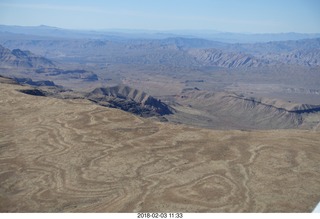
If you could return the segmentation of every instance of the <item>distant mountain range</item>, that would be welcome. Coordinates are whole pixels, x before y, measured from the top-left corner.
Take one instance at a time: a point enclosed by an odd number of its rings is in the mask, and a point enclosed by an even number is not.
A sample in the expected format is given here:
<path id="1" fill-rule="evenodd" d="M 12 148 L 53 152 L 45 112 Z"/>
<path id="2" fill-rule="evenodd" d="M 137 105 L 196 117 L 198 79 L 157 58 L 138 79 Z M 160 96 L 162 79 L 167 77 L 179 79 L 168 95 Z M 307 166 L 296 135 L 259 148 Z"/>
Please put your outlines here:
<path id="1" fill-rule="evenodd" d="M 67 30 L 45 26 L 35 27 L 22 27 L 0 26 L 0 67 L 2 75 L 15 78 L 17 82 L 34 86 L 55 87 L 50 90 L 40 89 L 26 89 L 24 93 L 65 98 L 78 98 L 87 99 L 99 105 L 121 109 L 145 117 L 162 117 L 170 121 L 216 128 L 295 128 L 304 125 L 306 114 L 319 111 L 318 91 L 319 85 L 320 53 L 320 35 L 295 35 L 290 40 L 289 33 L 285 41 L 273 41 L 271 36 L 269 42 L 241 43 L 231 43 L 217 41 L 207 38 L 162 33 L 160 38 L 157 33 L 130 32 L 121 34 L 108 32 Z M 297 95 L 301 103 L 311 103 L 308 105 L 292 105 L 291 102 Z M 279 92 L 286 100 L 284 108 L 278 101 Z M 261 98 L 268 92 L 277 98 Z M 61 90 L 56 85 L 61 85 L 70 91 Z M 303 100 L 308 92 L 311 99 Z M 180 92 L 185 89 L 191 89 L 191 92 Z M 309 122 L 307 126 L 314 127 Z M 251 83 L 252 89 L 247 88 Z"/>
<path id="2" fill-rule="evenodd" d="M 26 67 L 37 68 L 44 67 L 48 68 L 55 67 L 55 64 L 50 60 L 43 57 L 37 56 L 32 53 L 29 51 L 23 51 L 19 49 L 10 50 L 0 45 L 0 66 L 3 67 Z"/>
<path id="3" fill-rule="evenodd" d="M 213 66 L 229 68 L 244 67 L 256 67 L 269 65 L 288 64 L 307 66 L 320 66 L 320 39 L 311 39 L 305 40 L 250 44 L 226 44 L 208 41 L 199 39 L 170 38 L 166 40 L 136 40 L 126 41 L 121 43 L 108 40 L 77 40 L 73 41 L 69 40 L 54 40 L 50 39 L 44 40 L 0 40 L 6 46 L 10 48 L 21 48 L 37 52 L 38 54 L 59 62 L 65 62 L 76 61 L 82 63 L 137 64 L 143 65 L 148 64 L 156 65 L 179 66 Z M 31 53 L 19 49 L 5 50 L 2 46 L 1 61 L 11 65 L 30 67 L 53 67 L 54 63 L 47 59 L 38 57 Z"/>
<path id="4" fill-rule="evenodd" d="M 147 65 L 161 65 L 178 67 L 207 66 L 229 68 L 270 66 L 287 64 L 291 65 L 310 66 L 320 66 L 320 34 L 270 34 L 262 35 L 268 38 L 270 42 L 247 43 L 230 43 L 215 41 L 210 38 L 196 38 L 188 35 L 177 35 L 173 34 L 169 35 L 161 34 L 161 37 L 157 37 L 157 33 L 152 33 L 148 32 L 145 36 L 141 31 L 118 33 L 103 31 L 89 31 L 67 30 L 59 28 L 45 26 L 33 27 L 6 26 L 2 25 L 0 28 L 0 44 L 11 49 L 16 57 L 31 56 L 31 54 L 25 54 L 20 50 L 28 50 L 46 58 L 60 63 L 75 62 L 83 64 L 124 64 Z M 16 60 L 16 65 L 29 65 L 26 61 L 18 64 Z M 278 39 L 284 39 L 287 41 L 274 41 L 274 35 Z M 263 36 L 261 35 L 252 35 L 248 34 L 249 38 L 255 36 Z M 218 31 L 212 34 L 219 34 L 222 36 Z M 35 66 L 41 63 L 35 64 L 36 60 L 33 60 Z M 8 61 L 14 59 L 8 57 Z"/>
<path id="5" fill-rule="evenodd" d="M 199 64 L 207 66 L 216 66 L 229 68 L 244 67 L 257 67 L 259 66 L 268 64 L 268 61 L 260 60 L 251 55 L 247 55 L 247 54 L 225 52 L 221 50 L 213 49 L 196 49 L 188 51 L 190 52 L 188 53 L 193 56 L 199 63 Z"/>
<path id="6" fill-rule="evenodd" d="M 93 81 L 98 80 L 97 75 L 92 72 L 87 71 L 82 69 L 65 69 L 59 68 L 59 66 L 49 59 L 34 54 L 29 51 L 23 51 L 19 49 L 15 49 L 11 50 L 0 45 L 0 68 L 5 69 L 10 69 L 7 71 L 14 70 L 11 73 L 13 77 L 15 72 L 23 72 L 26 70 L 31 70 L 33 74 L 42 74 L 51 77 L 57 77 L 61 79 L 79 79 L 89 81 Z"/>
<path id="7" fill-rule="evenodd" d="M 320 33 L 307 34 L 303 33 L 267 33 L 263 34 L 247 33 L 237 33 L 223 32 L 212 30 L 173 30 L 169 31 L 149 30 L 114 29 L 94 30 L 73 30 L 43 25 L 37 26 L 20 26 L 0 25 L 0 31 L 2 34 L 9 33 L 38 36 L 47 37 L 72 38 L 75 39 L 117 39 L 121 38 L 126 39 L 164 39 L 172 37 L 174 38 L 178 37 L 189 38 L 199 38 L 230 43 L 247 43 L 262 42 L 277 41 L 296 40 L 312 38 L 320 38 Z"/>

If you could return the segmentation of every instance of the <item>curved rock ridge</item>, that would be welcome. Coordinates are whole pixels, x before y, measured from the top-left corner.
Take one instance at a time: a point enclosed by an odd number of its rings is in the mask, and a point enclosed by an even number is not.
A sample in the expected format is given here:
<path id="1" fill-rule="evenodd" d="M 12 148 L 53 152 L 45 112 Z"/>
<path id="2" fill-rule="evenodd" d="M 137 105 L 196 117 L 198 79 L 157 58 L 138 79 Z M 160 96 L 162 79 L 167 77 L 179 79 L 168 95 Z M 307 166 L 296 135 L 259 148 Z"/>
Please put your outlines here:
<path id="1" fill-rule="evenodd" d="M 320 105 L 315 105 L 294 103 L 276 99 L 262 98 L 252 97 L 230 92 L 213 92 L 193 90 L 181 93 L 181 95 L 176 97 L 176 102 L 180 104 L 180 106 L 174 106 L 177 111 L 176 115 L 182 112 L 184 116 L 188 116 L 184 113 L 191 114 L 191 118 L 196 117 L 204 124 L 209 127 L 213 127 L 219 129 L 228 129 L 233 128 L 240 129 L 244 128 L 251 129 L 298 128 L 306 125 L 307 114 L 312 113 L 316 114 L 320 112 Z M 169 121 L 178 122 L 181 120 L 174 118 L 169 118 Z"/>
<path id="2" fill-rule="evenodd" d="M 110 107 L 120 108 L 120 109 L 144 116 L 148 117 L 149 116 L 163 115 L 172 114 L 172 109 L 160 100 L 153 97 L 140 90 L 134 89 L 124 85 L 117 85 L 119 86 L 97 88 L 93 90 L 93 91 L 86 95 L 88 99 L 93 101 L 101 105 L 106 105 Z"/>
<path id="3" fill-rule="evenodd" d="M 291 102 L 274 99 L 264 98 L 257 98 L 249 97 L 251 98 L 243 97 L 239 97 L 237 94 L 236 96 L 238 96 L 235 98 L 239 98 L 248 101 L 257 102 L 255 103 L 261 104 L 267 106 L 273 107 L 280 110 L 284 110 L 288 112 L 296 113 L 315 112 L 320 111 L 320 105 L 305 104 L 293 103 Z"/>
<path id="4" fill-rule="evenodd" d="M 213 93 L 205 91 L 191 90 L 193 91 L 187 91 L 183 93 L 183 97 L 187 97 L 197 99 L 215 99 L 232 98 L 255 103 L 257 105 L 261 104 L 262 105 L 289 112 L 297 113 L 301 113 L 311 111 L 320 111 L 320 105 L 304 104 L 297 103 L 275 99 L 268 98 L 264 97 L 259 98 L 257 97 L 252 97 L 230 92 L 221 92 Z"/>

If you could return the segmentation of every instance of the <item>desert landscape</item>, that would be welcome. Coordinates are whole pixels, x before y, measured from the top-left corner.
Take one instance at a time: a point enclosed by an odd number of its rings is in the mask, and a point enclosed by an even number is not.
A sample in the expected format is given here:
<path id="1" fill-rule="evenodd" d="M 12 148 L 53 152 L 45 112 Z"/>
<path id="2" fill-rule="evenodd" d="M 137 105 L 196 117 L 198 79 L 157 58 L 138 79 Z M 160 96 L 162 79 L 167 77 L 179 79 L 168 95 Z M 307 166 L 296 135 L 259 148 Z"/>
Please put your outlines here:
<path id="1" fill-rule="evenodd" d="M 31 0 L 30 4 L 22 3 L 0 2 L 0 63 L 0 213 L 69 213 L 120 213 L 167 212 L 218 213 L 305 213 L 312 212 L 320 200 L 320 19 L 317 7 L 306 6 L 300 1 L 258 3 L 239 1 L 221 1 L 217 4 L 212 1 L 186 1 L 180 5 L 164 0 L 155 7 L 148 1 L 141 0 L 136 6 L 130 1 L 103 1 L 86 3 L 77 1 L 75 6 L 66 1 L 44 4 Z M 214 31 L 213 24 L 223 29 L 232 26 L 236 32 Z M 317 26 L 313 20 L 299 22 L 310 15 L 317 19 Z M 132 11 L 123 9 L 124 5 L 131 6 Z M 216 6 L 225 4 L 221 11 Z M 122 22 L 131 23 L 126 28 Z M 164 28 L 155 27 L 162 23 Z M 175 29 L 168 28 L 175 23 Z M 251 18 L 240 19 L 243 15 Z"/>
<path id="2" fill-rule="evenodd" d="M 101 106 L 84 99 L 61 99 L 50 97 L 29 95 L 19 91 L 27 89 L 9 78 L 1 78 L 0 86 L 1 98 L 0 112 L 1 116 L 0 159 L 1 172 L 0 177 L 0 212 L 7 212 L 311 212 L 319 200 L 320 180 L 320 134 L 318 130 L 252 130 L 248 131 L 232 130 L 211 130 L 160 122 L 147 118 L 143 118 L 120 110 Z"/>

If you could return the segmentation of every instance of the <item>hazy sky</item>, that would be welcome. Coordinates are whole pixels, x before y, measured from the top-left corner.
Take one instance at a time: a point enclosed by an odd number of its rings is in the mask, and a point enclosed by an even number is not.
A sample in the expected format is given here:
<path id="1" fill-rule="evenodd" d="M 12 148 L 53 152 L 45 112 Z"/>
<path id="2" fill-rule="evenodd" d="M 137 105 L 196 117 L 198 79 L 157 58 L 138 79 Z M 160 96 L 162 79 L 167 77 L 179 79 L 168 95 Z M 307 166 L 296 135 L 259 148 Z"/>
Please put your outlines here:
<path id="1" fill-rule="evenodd" d="M 0 0 L 0 24 L 29 26 L 46 25 L 65 28 L 82 29 L 103 29 L 110 28 L 133 29 L 168 30 L 191 29 L 214 30 L 230 32 L 242 32 L 261 33 L 292 32 L 320 33 L 320 0 L 202 0 L 88 0 L 90 1 L 81 0 Z"/>

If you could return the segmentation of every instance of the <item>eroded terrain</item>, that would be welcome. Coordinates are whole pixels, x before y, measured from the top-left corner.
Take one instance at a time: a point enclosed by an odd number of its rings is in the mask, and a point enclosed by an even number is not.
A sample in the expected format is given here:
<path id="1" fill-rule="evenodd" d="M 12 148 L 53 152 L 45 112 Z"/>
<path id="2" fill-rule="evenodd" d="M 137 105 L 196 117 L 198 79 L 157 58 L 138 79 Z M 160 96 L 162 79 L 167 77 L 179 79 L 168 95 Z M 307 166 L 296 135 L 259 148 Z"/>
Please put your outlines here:
<path id="1" fill-rule="evenodd" d="M 315 130 L 221 131 L 196 128 L 152 121 L 115 109 L 106 108 L 81 99 L 67 100 L 23 94 L 19 90 L 26 88 L 15 84 L 0 83 L 0 212 L 182 212 L 311 212 L 320 199 L 320 132 Z"/>

